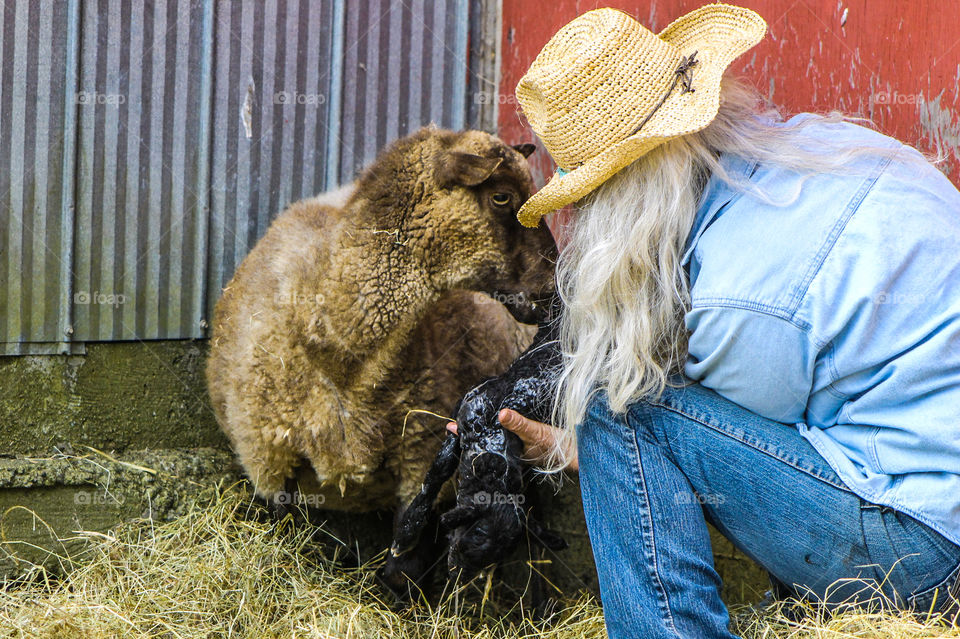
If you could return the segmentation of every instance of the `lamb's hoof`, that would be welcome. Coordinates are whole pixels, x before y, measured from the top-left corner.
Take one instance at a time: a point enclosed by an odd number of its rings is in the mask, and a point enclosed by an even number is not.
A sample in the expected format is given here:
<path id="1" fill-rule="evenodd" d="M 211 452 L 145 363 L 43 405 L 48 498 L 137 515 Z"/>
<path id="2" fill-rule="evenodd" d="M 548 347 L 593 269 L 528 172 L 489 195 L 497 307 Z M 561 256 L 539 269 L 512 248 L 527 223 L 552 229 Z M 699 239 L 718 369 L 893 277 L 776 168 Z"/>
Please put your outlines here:
<path id="1" fill-rule="evenodd" d="M 425 535 L 416 545 L 402 550 L 394 543 L 386 554 L 386 560 L 376 573 L 377 581 L 395 598 L 397 605 L 404 605 L 429 598 L 434 594 L 430 587 L 437 563 L 437 549 L 430 539 L 433 535 Z"/>

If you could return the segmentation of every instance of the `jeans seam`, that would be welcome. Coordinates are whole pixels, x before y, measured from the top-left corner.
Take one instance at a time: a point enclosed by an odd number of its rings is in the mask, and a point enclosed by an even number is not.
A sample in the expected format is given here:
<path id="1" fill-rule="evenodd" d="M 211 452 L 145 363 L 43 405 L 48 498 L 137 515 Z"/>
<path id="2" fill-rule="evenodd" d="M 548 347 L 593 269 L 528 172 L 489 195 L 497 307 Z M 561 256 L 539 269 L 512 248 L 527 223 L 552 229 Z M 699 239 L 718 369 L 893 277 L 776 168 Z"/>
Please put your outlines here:
<path id="1" fill-rule="evenodd" d="M 855 494 L 847 486 L 802 467 L 766 448 L 761 447 L 717 425 L 676 407 L 665 404 L 655 400 L 647 400 L 650 405 L 659 407 L 692 420 L 720 434 L 735 440 L 746 446 L 771 457 L 813 478 L 851 494 Z"/>
<path id="2" fill-rule="evenodd" d="M 860 525 L 863 544 L 870 563 L 858 567 L 869 569 L 873 574 L 873 580 L 884 597 L 889 596 L 883 591 L 883 587 L 888 582 L 889 575 L 897 564 L 908 555 L 901 556 L 900 549 L 894 542 L 883 516 L 885 506 L 878 505 L 867 502 L 861 499 L 860 512 Z M 876 540 L 878 535 L 882 535 L 886 544 L 898 558 L 893 567 L 886 571 L 879 555 L 876 551 Z M 909 595 L 896 591 L 891 582 L 890 586 L 895 606 L 901 608 L 903 602 L 909 602 Z M 869 531 L 865 520 L 867 516 L 876 517 L 880 532 L 874 529 Z"/>
<path id="3" fill-rule="evenodd" d="M 629 436 L 634 448 L 636 466 L 634 475 L 637 479 L 638 487 L 646 506 L 641 513 L 641 518 L 643 522 L 642 536 L 647 540 L 652 555 L 651 568 L 651 574 L 655 589 L 658 593 L 667 625 L 678 638 L 680 636 L 671 612 L 669 597 L 660 577 L 658 560 L 649 495 L 646 484 L 646 480 L 640 456 L 639 445 L 636 438 L 636 429 Z"/>

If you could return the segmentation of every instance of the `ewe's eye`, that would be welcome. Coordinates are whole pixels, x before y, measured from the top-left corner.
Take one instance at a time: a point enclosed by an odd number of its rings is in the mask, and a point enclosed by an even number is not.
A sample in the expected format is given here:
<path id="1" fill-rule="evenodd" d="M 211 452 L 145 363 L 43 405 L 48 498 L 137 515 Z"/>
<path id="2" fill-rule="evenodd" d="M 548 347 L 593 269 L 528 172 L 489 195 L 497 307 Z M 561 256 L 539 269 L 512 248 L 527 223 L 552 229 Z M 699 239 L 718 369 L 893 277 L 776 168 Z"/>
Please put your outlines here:
<path id="1" fill-rule="evenodd" d="M 507 206 L 510 202 L 510 195 L 507 193 L 496 193 L 491 196 L 491 200 L 494 205 L 499 206 Z"/>

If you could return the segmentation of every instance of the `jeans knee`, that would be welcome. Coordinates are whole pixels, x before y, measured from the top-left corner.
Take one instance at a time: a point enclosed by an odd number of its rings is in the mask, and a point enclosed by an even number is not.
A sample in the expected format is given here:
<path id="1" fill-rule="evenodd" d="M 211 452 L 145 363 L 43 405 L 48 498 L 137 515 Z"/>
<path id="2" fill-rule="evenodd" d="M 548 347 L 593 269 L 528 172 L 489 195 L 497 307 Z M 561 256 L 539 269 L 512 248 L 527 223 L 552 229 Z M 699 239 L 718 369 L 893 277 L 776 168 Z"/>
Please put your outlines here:
<path id="1" fill-rule="evenodd" d="M 581 457 L 587 456 L 603 447 L 605 441 L 609 439 L 609 435 L 618 434 L 623 428 L 622 417 L 620 418 L 610 409 L 608 396 L 604 390 L 598 390 L 592 394 L 587 404 L 584 416 L 577 427 L 577 439 Z"/>
<path id="2" fill-rule="evenodd" d="M 644 400 L 640 400 L 627 407 L 626 411 L 625 420 L 638 439 L 650 444 L 659 444 L 662 440 L 661 420 L 663 409 Z"/>

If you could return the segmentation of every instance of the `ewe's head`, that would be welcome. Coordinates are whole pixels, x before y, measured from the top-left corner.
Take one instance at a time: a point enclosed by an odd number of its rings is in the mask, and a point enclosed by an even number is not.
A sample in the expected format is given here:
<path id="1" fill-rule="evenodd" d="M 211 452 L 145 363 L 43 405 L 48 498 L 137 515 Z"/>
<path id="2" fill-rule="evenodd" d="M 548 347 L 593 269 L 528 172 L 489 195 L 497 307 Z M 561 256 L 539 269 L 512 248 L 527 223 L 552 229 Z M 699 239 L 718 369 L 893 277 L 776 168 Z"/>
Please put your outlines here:
<path id="1" fill-rule="evenodd" d="M 481 131 L 455 132 L 428 127 L 394 143 L 358 181 L 356 195 L 368 201 L 367 210 L 376 209 L 375 225 L 395 240 L 389 250 L 406 258 L 397 262 L 422 268 L 428 286 L 435 291 L 463 288 L 482 291 L 504 304 L 518 320 L 529 321 L 539 318 L 544 302 L 554 291 L 553 270 L 557 249 L 547 228 L 525 229 L 516 219 L 517 211 L 534 187 L 526 157 L 534 150 L 531 144 L 508 146 L 496 137 Z"/>

